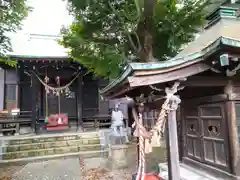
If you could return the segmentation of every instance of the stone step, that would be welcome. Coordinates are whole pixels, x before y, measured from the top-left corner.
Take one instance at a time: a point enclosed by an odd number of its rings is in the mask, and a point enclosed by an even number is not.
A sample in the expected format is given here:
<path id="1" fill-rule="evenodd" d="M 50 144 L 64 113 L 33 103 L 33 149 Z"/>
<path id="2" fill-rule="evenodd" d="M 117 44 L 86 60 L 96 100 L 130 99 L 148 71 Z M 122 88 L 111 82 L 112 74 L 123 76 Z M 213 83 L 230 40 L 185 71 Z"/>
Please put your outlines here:
<path id="1" fill-rule="evenodd" d="M 80 134 L 67 135 L 61 134 L 63 135 L 57 135 L 33 136 L 25 137 L 8 138 L 0 139 L 6 143 L 11 145 L 22 144 L 26 144 L 39 143 L 48 142 L 65 141 L 73 140 L 88 139 L 97 138 L 99 137 L 98 133 L 78 133 Z"/>
<path id="2" fill-rule="evenodd" d="M 100 144 L 96 144 L 94 145 L 82 145 L 62 147 L 53 148 L 45 149 L 39 149 L 24 151 L 9 152 L 3 153 L 0 154 L 0 160 L 4 160 L 15 159 L 31 157 L 42 156 L 52 155 L 59 154 L 75 153 L 79 152 L 96 151 L 101 151 L 101 146 Z"/>
<path id="3" fill-rule="evenodd" d="M 215 176 L 211 175 L 204 171 L 200 171 L 199 169 L 196 169 L 184 164 L 180 163 L 180 180 L 222 180 L 224 179 L 217 177 L 213 177 Z M 160 163 L 159 166 L 159 174 L 164 180 L 168 180 L 168 168 L 167 163 Z"/>
<path id="4" fill-rule="evenodd" d="M 85 139 L 84 137 L 84 139 L 76 140 L 61 141 L 49 142 L 36 143 L 26 144 L 5 145 L 2 146 L 2 152 L 10 152 L 23 151 L 39 149 L 45 149 L 61 147 L 73 146 L 86 145 L 93 145 L 100 144 L 100 138 Z"/>
<path id="5" fill-rule="evenodd" d="M 13 164 L 11 165 L 18 164 L 16 165 L 24 163 L 40 161 L 45 160 L 56 159 L 63 158 L 76 157 L 89 158 L 106 157 L 108 156 L 108 150 L 102 150 L 100 151 L 83 151 L 70 153 L 60 154 L 49 155 L 41 156 L 32 157 L 22 158 L 14 159 L 4 160 L 0 160 L 0 164 Z"/>

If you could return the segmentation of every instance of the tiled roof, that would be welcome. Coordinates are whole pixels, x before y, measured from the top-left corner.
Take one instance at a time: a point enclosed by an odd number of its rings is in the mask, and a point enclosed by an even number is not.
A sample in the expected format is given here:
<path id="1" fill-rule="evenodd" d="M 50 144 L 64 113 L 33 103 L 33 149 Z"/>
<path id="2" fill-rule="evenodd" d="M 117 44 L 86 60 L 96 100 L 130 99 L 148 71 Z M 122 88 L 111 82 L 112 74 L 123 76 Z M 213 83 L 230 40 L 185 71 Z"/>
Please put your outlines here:
<path id="1" fill-rule="evenodd" d="M 39 35 L 41 34 L 35 35 L 21 34 L 17 34 L 12 36 L 12 45 L 13 51 L 8 53 L 10 55 L 22 57 L 67 57 L 67 50 L 58 44 L 57 39 L 61 38 L 59 36 L 47 35 Z"/>
<path id="2" fill-rule="evenodd" d="M 189 66 L 192 64 L 191 62 L 201 61 L 204 60 L 204 56 L 209 53 L 210 54 L 214 52 L 216 47 L 222 44 L 234 47 L 240 47 L 240 33 L 238 33 L 238 29 L 240 29 L 240 20 L 235 18 L 226 18 L 223 19 L 204 31 L 196 40 L 191 43 L 181 52 L 175 57 L 169 60 L 164 62 L 154 63 L 133 63 L 128 65 L 128 67 L 120 77 L 111 82 L 108 86 L 103 89 L 100 93 L 107 94 L 117 87 L 121 86 L 121 84 L 127 82 L 128 80 L 127 78 L 133 75 L 137 71 L 143 71 L 156 70 L 159 74 L 164 73 L 171 70 L 176 67 L 184 67 Z"/>
<path id="3" fill-rule="evenodd" d="M 185 57 L 191 54 L 199 52 L 210 45 L 218 39 L 222 37 L 236 40 L 240 40 L 240 34 L 238 31 L 239 28 L 240 30 L 240 19 L 230 18 L 225 18 L 227 19 L 223 19 L 215 24 L 215 25 L 203 31 L 196 40 L 192 42 L 182 51 L 178 54 L 175 58 Z"/>

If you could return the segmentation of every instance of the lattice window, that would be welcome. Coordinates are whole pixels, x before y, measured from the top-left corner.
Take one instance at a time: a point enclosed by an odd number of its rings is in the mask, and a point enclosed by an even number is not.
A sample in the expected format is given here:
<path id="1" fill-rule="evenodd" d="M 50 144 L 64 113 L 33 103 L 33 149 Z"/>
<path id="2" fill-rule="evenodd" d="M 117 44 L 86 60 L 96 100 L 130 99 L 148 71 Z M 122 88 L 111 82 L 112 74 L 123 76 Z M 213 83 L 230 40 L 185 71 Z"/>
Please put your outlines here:
<path id="1" fill-rule="evenodd" d="M 15 107 L 17 107 L 17 85 L 15 84 L 5 84 L 5 109 L 7 109 L 9 111 Z"/>
<path id="2" fill-rule="evenodd" d="M 152 128 L 157 120 L 159 113 L 159 111 L 157 110 L 146 110 L 143 115 L 143 117 L 144 123 L 143 121 L 145 128 L 147 128 L 149 130 Z"/>

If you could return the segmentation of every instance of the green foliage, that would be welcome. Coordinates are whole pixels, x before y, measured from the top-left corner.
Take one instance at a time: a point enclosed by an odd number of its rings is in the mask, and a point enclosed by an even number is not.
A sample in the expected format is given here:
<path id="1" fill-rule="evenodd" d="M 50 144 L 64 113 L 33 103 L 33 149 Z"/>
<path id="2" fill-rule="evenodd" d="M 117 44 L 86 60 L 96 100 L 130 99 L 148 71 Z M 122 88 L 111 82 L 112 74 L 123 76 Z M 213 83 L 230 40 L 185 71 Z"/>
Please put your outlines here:
<path id="1" fill-rule="evenodd" d="M 0 57 L 1 57 L 0 61 L 5 61 L 8 65 L 12 65 L 16 64 L 13 61 L 15 60 L 10 60 L 7 56 L 7 52 L 12 51 L 11 45 L 10 38 L 8 37 L 10 33 L 13 33 L 20 29 L 22 20 L 27 16 L 30 9 L 31 8 L 26 5 L 26 0 L 11 0 L 13 1 L 6 0 L 2 0 L 2 3 L 0 7 Z"/>
<path id="2" fill-rule="evenodd" d="M 60 44 L 69 49 L 69 54 L 72 59 L 81 63 L 97 75 L 108 78 L 113 78 L 119 75 L 125 65 L 130 61 L 138 61 L 139 51 L 144 45 L 139 41 L 139 33 L 137 29 L 140 23 L 144 23 L 145 19 L 143 8 L 145 4 L 144 0 L 68 0 L 69 10 L 75 19 L 71 26 L 62 29 L 63 38 L 61 39 Z M 182 45 L 193 40 L 195 34 L 204 22 L 204 9 L 208 4 L 207 0 L 156 0 L 153 10 L 151 34 L 153 41 L 152 45 L 154 58 L 160 61 L 165 60 L 176 55 L 179 51 Z M 181 1 L 181 7 L 178 5 Z"/>

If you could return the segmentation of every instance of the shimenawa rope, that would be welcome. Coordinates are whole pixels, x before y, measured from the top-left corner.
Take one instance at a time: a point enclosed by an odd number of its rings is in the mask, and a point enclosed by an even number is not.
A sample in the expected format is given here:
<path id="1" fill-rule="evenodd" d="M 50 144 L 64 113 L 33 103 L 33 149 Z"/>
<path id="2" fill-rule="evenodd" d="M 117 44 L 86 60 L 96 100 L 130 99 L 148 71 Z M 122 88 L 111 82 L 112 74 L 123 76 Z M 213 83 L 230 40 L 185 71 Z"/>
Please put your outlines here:
<path id="1" fill-rule="evenodd" d="M 176 83 L 171 89 L 167 89 L 165 90 L 167 94 L 166 99 L 161 108 L 161 110 L 159 114 L 159 116 L 156 123 L 154 127 L 149 131 L 146 130 L 142 123 L 143 122 L 142 115 L 140 112 L 138 116 L 135 108 L 132 109 L 133 117 L 135 121 L 136 128 L 135 133 L 135 135 L 137 135 L 136 131 L 138 131 L 139 141 L 139 163 L 136 180 L 144 180 L 145 172 L 145 141 L 147 138 L 151 138 L 155 130 L 161 134 L 162 137 L 164 134 L 166 121 L 166 117 L 170 111 L 171 110 L 170 105 L 170 101 L 175 95 L 173 94 L 177 92 L 177 88 L 179 84 L 180 83 Z"/>

